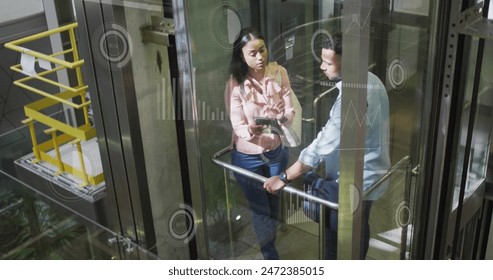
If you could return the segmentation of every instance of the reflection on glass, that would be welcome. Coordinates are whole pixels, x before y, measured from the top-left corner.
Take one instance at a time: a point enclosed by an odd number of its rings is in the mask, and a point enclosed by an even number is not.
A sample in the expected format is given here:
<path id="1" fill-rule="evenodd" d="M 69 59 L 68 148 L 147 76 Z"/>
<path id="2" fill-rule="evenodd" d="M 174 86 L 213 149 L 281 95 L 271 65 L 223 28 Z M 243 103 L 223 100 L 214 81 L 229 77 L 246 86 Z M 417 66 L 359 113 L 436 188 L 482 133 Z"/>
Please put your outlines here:
<path id="1" fill-rule="evenodd" d="M 210 259 L 245 259 L 260 258 L 246 201 L 238 187 L 233 174 L 211 163 L 210 159 L 216 152 L 231 144 L 231 124 L 225 115 L 224 90 L 227 79 L 233 39 L 240 27 L 254 26 L 266 36 L 271 61 L 275 60 L 287 69 L 292 87 L 303 107 L 303 141 L 300 149 L 290 149 L 290 162 L 296 160 L 302 148 L 311 142 L 320 128 L 327 122 L 329 111 L 337 96 L 337 91 L 327 93 L 319 100 L 316 111 L 313 104 L 318 97 L 333 86 L 320 72 L 320 41 L 343 29 L 341 17 L 342 1 L 259 1 L 235 0 L 222 2 L 200 1 L 187 1 L 185 7 L 190 43 L 191 58 L 194 75 L 193 79 L 200 136 L 201 166 L 204 171 L 203 180 L 207 240 Z M 387 89 L 390 104 L 391 142 L 392 165 L 411 154 L 420 121 L 421 96 L 432 96 L 424 93 L 429 39 L 428 18 L 429 1 L 392 1 L 394 7 L 385 6 L 384 1 L 372 1 L 368 14 L 354 17 L 353 25 L 345 28 L 370 28 L 369 62 L 359 66 L 367 68 L 383 81 Z M 406 258 L 411 242 L 415 200 L 412 196 L 414 190 L 410 187 L 409 170 L 407 165 L 388 178 L 392 187 L 376 202 L 372 212 L 372 240 L 368 259 L 393 259 Z M 276 244 L 282 259 L 319 259 L 319 226 L 306 217 L 301 210 L 302 200 L 295 196 L 285 194 L 283 203 L 284 211 Z M 302 187 L 301 180 L 293 186 Z"/>
<path id="2" fill-rule="evenodd" d="M 419 0 L 413 1 L 399 0 L 395 0 L 393 1 L 392 2 L 394 11 L 398 12 L 414 14 L 427 16 L 429 11 L 429 0 Z"/>
<path id="3" fill-rule="evenodd" d="M 489 155 L 490 145 L 489 141 L 491 126 L 489 122 L 491 114 L 491 107 L 493 95 L 493 86 L 487 77 L 491 77 L 493 70 L 490 64 L 485 62 L 493 60 L 491 53 L 485 50 L 483 60 L 480 81 L 474 128 L 473 131 L 466 183 L 465 187 L 464 202 L 468 199 L 481 184 L 486 177 L 487 165 Z M 460 187 L 462 174 L 465 149 L 471 102 L 474 73 L 477 61 L 475 60 L 477 51 L 478 40 L 476 37 L 471 48 L 471 62 L 468 69 L 468 76 L 466 90 L 465 107 L 463 113 L 464 117 L 461 132 L 461 144 L 458 151 L 458 162 L 456 176 L 454 196 L 452 207 L 452 211 L 457 208 L 459 201 Z M 486 41 L 484 50 L 492 47 L 491 41 Z"/>
<path id="4" fill-rule="evenodd" d="M 112 4 L 112 8 L 117 14 L 123 10 L 123 16 L 118 18 L 117 24 L 121 26 L 118 31 L 126 36 L 127 40 L 123 41 L 128 47 L 116 48 L 120 51 L 128 49 L 125 57 L 121 56 L 117 69 L 129 74 L 125 79 L 124 88 L 125 94 L 129 96 L 127 106 L 137 109 L 131 112 L 135 117 L 130 119 L 130 126 L 139 127 L 140 134 L 134 137 L 141 137 L 144 165 L 135 167 L 141 169 L 145 168 L 145 183 L 148 190 L 151 213 L 142 218 L 152 221 L 154 232 L 150 233 L 156 236 L 155 244 L 146 244 L 155 250 L 162 259 L 189 259 L 187 244 L 189 240 L 187 235 L 192 228 L 181 227 L 189 221 L 180 220 L 182 213 L 188 213 L 188 205 L 184 203 L 180 161 L 176 122 L 177 116 L 176 90 L 178 73 L 173 73 L 176 62 L 176 51 L 173 43 L 167 44 L 166 40 L 157 40 L 161 35 L 166 34 L 171 42 L 174 35 L 173 19 L 163 17 L 163 1 L 126 2 Z M 143 35 L 142 29 L 147 30 L 156 37 Z M 118 26 L 110 22 L 106 22 L 112 26 Z"/>
<path id="5" fill-rule="evenodd" d="M 57 260 L 62 260 L 131 259 L 158 259 L 155 255 L 142 248 L 125 238 L 76 214 L 45 196 L 31 189 L 0 170 L 0 259 L 9 260 L 38 260 L 42 259 Z M 122 248 L 123 255 L 118 251 Z"/>
<path id="6" fill-rule="evenodd" d="M 28 154 L 32 153 L 32 147 L 30 131 L 27 125 L 25 125 L 10 131 L 4 134 L 0 135 L 0 169 L 6 173 L 17 178 L 17 173 L 14 161 Z M 34 127 L 36 138 L 39 143 L 50 140 L 50 135 L 44 133 L 45 126 L 37 125 Z M 65 115 L 59 106 L 57 109 L 59 110 L 50 115 L 51 118 L 63 122 L 65 121 Z"/>
<path id="7" fill-rule="evenodd" d="M 491 19 L 489 20 L 493 19 L 493 4 L 492 6 L 490 1 L 490 3 L 488 13 L 488 19 Z"/>
<path id="8" fill-rule="evenodd" d="M 29 186 L 24 182 L 19 181 L 20 171 L 16 167 L 16 160 L 32 152 L 30 134 L 28 126 L 24 126 L 4 134 L 0 135 L 0 259 L 147 259 L 158 259 L 153 253 L 139 246 L 128 239 L 93 221 L 101 222 L 98 216 L 104 214 L 102 209 L 96 210 L 101 212 L 90 218 L 91 210 L 78 208 L 77 204 L 87 208 L 92 207 L 90 203 L 84 204 L 85 200 L 80 197 L 68 197 L 53 185 L 48 189 L 48 193 L 41 193 L 37 188 L 44 190 L 45 182 L 41 183 L 36 186 Z M 43 133 L 43 127 L 39 126 L 35 130 L 35 134 L 40 141 L 46 141 L 51 136 Z M 49 116 L 60 121 L 64 121 L 64 111 L 59 111 Z M 83 214 L 75 213 L 75 208 Z"/>
<path id="9" fill-rule="evenodd" d="M 9 21 L 27 17 L 32 16 L 36 14 L 42 13 L 44 11 L 43 2 L 42 0 L 27 0 L 23 1 L 11 0 L 2 0 L 2 8 L 0 12 L 0 24 L 5 23 Z"/>

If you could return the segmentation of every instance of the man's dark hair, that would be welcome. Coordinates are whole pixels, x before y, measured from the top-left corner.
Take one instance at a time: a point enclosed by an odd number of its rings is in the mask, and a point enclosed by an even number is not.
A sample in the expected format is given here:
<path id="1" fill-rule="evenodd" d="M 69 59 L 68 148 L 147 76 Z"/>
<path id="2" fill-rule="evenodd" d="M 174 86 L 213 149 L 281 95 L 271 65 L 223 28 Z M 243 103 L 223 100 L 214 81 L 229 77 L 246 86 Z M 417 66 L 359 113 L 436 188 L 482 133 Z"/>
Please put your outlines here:
<path id="1" fill-rule="evenodd" d="M 332 35 L 332 38 L 329 38 L 323 42 L 321 47 L 324 49 L 333 50 L 337 56 L 342 56 L 342 34 L 340 33 L 336 33 Z"/>

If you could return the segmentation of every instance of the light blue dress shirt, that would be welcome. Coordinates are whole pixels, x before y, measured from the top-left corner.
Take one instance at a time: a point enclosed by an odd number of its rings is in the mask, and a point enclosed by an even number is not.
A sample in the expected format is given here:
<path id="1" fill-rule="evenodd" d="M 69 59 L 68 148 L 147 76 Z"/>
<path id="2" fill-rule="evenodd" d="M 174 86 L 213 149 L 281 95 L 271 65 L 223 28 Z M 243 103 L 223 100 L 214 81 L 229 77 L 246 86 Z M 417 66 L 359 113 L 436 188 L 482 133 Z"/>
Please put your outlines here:
<path id="1" fill-rule="evenodd" d="M 370 72 L 368 74 L 367 97 L 367 113 L 364 120 L 360 119 L 356 125 L 365 125 L 365 150 L 364 161 L 363 190 L 369 187 L 384 175 L 390 167 L 389 146 L 389 103 L 387 93 L 383 84 L 377 76 Z M 339 94 L 330 112 L 330 116 L 329 120 L 310 145 L 301 152 L 299 159 L 303 164 L 316 168 L 325 160 L 326 174 L 328 178 L 334 178 L 337 182 L 339 178 L 340 156 L 340 139 L 343 116 L 348 113 L 353 114 L 353 112 L 341 112 L 341 108 L 342 80 L 335 85 L 339 90 Z M 349 110 L 354 110 L 351 106 Z"/>

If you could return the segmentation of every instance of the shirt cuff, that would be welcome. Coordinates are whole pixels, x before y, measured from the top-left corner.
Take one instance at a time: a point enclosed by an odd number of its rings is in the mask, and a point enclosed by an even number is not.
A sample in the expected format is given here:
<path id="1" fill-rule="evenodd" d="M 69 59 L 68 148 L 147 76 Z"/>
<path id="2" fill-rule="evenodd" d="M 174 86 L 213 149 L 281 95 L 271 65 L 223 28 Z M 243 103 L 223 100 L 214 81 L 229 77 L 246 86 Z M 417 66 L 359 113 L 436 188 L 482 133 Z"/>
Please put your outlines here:
<path id="1" fill-rule="evenodd" d="M 310 166 L 313 168 L 317 168 L 320 164 L 320 158 L 319 156 L 315 154 L 311 154 L 307 149 L 305 149 L 300 153 L 299 160 L 305 165 Z"/>

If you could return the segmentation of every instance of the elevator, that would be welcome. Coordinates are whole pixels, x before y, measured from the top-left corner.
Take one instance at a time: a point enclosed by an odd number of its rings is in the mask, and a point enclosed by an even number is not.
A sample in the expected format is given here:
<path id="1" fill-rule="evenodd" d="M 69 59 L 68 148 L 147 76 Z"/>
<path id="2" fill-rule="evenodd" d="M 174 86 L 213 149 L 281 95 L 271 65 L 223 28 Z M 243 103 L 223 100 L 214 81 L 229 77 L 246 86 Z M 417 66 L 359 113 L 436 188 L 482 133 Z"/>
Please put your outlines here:
<path id="1" fill-rule="evenodd" d="M 99 152 L 97 162 L 104 172 L 104 186 L 99 189 L 94 203 L 70 208 L 92 218 L 107 229 L 101 239 L 123 259 L 149 259 L 151 254 L 161 259 L 261 259 L 252 226 L 248 205 L 229 166 L 232 130 L 224 100 L 224 94 L 233 42 L 240 29 L 251 25 L 265 36 L 270 60 L 286 67 L 291 85 L 302 106 L 302 145 L 289 149 L 289 164 L 295 162 L 303 148 L 310 144 L 325 124 L 339 92 L 320 70 L 321 42 L 340 32 L 343 38 L 343 104 L 358 104 L 367 82 L 365 73 L 372 72 L 383 82 L 389 99 L 390 155 L 392 167 L 372 189 L 373 206 L 370 216 L 371 238 L 367 259 L 483 259 L 487 251 L 491 216 L 489 161 L 493 102 L 491 77 L 491 30 L 493 14 L 489 0 L 482 1 L 324 0 L 309 1 L 293 0 L 171 0 L 75 0 L 51 1 L 59 22 L 50 22 L 50 29 L 76 22 L 75 36 L 80 57 L 84 62 L 81 71 L 91 105 L 91 119 Z M 363 107 L 348 106 L 344 116 L 346 125 L 342 132 L 340 182 L 342 198 L 338 205 L 339 217 L 338 259 L 358 259 L 362 212 L 355 211 L 355 202 L 371 196 L 363 191 L 359 179 L 363 173 L 361 152 L 365 148 L 355 139 L 364 131 L 360 123 L 372 120 Z M 323 229 L 302 212 L 305 189 L 300 179 L 291 182 L 292 192 L 282 192 L 282 211 L 276 244 L 282 259 L 321 259 L 323 255 Z M 76 124 L 83 121 L 80 115 L 63 107 L 64 118 Z M 67 47 L 67 39 L 62 36 L 59 45 Z M 141 248 L 134 251 L 131 243 Z"/>

